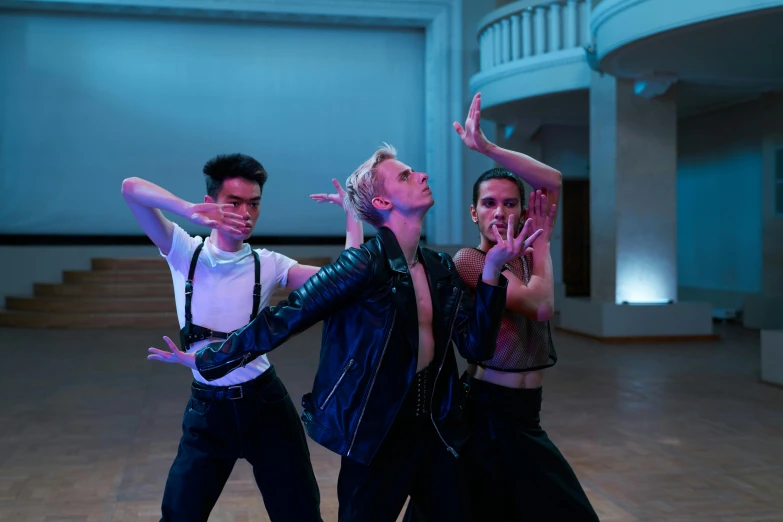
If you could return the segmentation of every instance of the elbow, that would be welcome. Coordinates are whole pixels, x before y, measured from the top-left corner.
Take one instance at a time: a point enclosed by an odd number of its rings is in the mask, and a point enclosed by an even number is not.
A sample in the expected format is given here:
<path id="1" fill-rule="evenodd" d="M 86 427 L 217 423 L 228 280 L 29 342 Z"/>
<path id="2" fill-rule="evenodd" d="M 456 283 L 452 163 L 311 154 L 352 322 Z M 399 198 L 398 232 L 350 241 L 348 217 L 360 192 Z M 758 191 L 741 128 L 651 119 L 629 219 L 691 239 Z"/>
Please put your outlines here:
<path id="1" fill-rule="evenodd" d="M 541 322 L 550 320 L 554 314 L 554 304 L 551 300 L 547 300 L 541 304 L 537 310 L 537 321 Z"/>
<path id="2" fill-rule="evenodd" d="M 126 197 L 134 193 L 140 179 L 136 177 L 131 177 L 123 180 L 121 190 L 122 196 Z"/>
<path id="3" fill-rule="evenodd" d="M 553 168 L 553 175 L 555 182 L 555 186 L 552 188 L 555 190 L 560 190 L 562 187 L 562 173 L 558 170 Z"/>

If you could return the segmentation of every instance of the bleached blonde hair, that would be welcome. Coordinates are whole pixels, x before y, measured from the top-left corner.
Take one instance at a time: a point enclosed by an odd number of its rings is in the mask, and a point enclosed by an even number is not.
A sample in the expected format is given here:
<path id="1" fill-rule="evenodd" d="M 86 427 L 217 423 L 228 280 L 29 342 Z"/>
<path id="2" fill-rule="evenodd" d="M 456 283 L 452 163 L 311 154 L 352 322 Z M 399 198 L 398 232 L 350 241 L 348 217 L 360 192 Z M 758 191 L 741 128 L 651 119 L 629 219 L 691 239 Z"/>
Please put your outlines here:
<path id="1" fill-rule="evenodd" d="M 377 168 L 380 163 L 389 159 L 397 159 L 396 149 L 385 142 L 372 156 L 358 167 L 346 180 L 345 197 L 344 203 L 346 208 L 350 209 L 356 219 L 364 221 L 377 228 L 383 224 L 383 216 L 379 210 L 373 206 L 372 202 L 375 197 L 382 195 L 384 187 L 383 181 L 377 174 Z"/>

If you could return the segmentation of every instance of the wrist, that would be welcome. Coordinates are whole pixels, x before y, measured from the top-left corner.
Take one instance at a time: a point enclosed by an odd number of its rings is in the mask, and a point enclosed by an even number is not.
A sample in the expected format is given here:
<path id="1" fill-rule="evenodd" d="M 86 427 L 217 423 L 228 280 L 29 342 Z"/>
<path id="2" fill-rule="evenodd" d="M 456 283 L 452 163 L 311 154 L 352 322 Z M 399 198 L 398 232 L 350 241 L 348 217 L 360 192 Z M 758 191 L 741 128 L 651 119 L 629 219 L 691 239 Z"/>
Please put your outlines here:
<path id="1" fill-rule="evenodd" d="M 491 142 L 487 141 L 487 143 L 484 147 L 483 154 L 491 158 L 491 159 L 495 159 L 495 156 L 499 147 L 495 144 Z"/>
<path id="2" fill-rule="evenodd" d="M 499 265 L 494 262 L 485 262 L 485 264 L 482 273 L 482 278 L 486 279 L 488 278 L 492 279 L 500 275 L 504 265 Z"/>
<path id="3" fill-rule="evenodd" d="M 191 203 L 181 199 L 177 198 L 170 210 L 175 214 L 188 219 L 193 215 L 194 211 L 195 203 Z"/>
<path id="4" fill-rule="evenodd" d="M 549 240 L 543 240 L 539 239 L 531 245 L 533 249 L 532 255 L 535 257 L 548 256 L 550 255 L 550 244 Z"/>

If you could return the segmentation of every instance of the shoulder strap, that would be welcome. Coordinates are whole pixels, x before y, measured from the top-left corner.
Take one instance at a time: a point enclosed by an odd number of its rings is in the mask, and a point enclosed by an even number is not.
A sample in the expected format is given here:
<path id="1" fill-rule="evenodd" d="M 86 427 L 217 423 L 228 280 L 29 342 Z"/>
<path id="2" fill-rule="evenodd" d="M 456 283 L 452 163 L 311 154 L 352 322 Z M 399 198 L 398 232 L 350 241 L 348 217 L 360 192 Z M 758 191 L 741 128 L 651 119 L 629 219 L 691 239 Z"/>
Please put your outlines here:
<path id="1" fill-rule="evenodd" d="M 188 276 L 185 287 L 185 316 L 186 324 L 189 325 L 192 319 L 191 306 L 193 287 L 192 283 L 199 256 L 204 245 L 203 240 L 195 250 L 190 264 Z"/>
<path id="2" fill-rule="evenodd" d="M 253 321 L 257 316 L 260 303 L 261 293 L 260 274 L 261 264 L 259 255 L 256 250 L 251 250 L 254 258 L 255 281 L 253 293 L 253 309 L 250 317 L 250 321 Z"/>

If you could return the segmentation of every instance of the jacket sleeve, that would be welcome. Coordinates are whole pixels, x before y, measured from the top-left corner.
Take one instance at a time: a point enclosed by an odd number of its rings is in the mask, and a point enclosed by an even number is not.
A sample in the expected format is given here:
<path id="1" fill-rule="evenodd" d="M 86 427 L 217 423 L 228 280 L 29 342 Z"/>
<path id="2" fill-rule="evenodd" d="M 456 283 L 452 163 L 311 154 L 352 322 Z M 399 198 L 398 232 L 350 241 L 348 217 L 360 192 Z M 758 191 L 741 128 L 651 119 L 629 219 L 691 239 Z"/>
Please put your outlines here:
<path id="1" fill-rule="evenodd" d="M 505 309 L 508 280 L 501 274 L 498 286 L 492 286 L 482 281 L 480 274 L 475 289 L 469 288 L 459 277 L 453 262 L 450 257 L 444 255 L 448 267 L 455 274 L 454 278 L 462 291 L 462 297 L 460 301 L 452 336 L 462 357 L 470 361 L 484 361 L 492 358 L 495 353 L 497 338 Z M 470 299 L 473 292 L 474 299 Z"/>
<path id="2" fill-rule="evenodd" d="M 210 343 L 196 353 L 196 368 L 206 380 L 214 380 L 224 376 L 231 371 L 268 352 L 279 346 L 288 339 L 356 301 L 368 288 L 374 273 L 372 255 L 363 244 L 360 249 L 352 248 L 344 251 L 334 263 L 323 267 L 299 288 L 291 293 L 286 301 L 264 309 L 249 324 L 233 333 L 225 342 Z"/>

